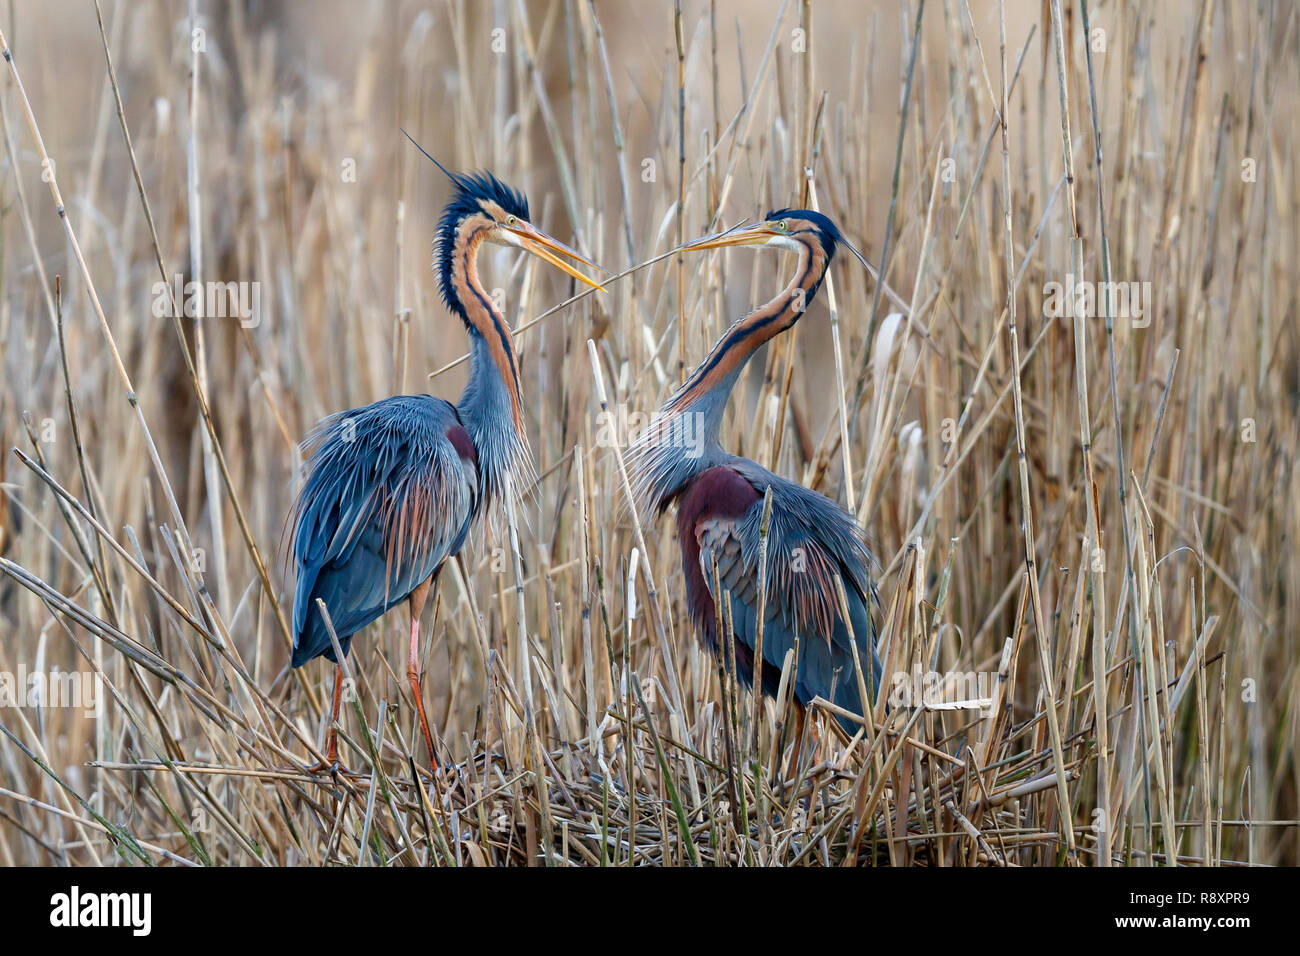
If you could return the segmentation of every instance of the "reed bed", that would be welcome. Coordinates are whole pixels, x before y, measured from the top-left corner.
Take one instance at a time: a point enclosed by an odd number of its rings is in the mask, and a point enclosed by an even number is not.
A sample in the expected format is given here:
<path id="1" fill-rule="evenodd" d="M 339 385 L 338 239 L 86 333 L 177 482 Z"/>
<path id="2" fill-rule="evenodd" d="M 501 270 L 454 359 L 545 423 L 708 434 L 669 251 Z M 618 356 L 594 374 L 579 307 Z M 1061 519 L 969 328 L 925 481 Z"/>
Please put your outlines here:
<path id="1" fill-rule="evenodd" d="M 1298 648 L 1300 348 L 1296 323 L 1298 13 L 1290 3 L 970 2 L 603 3 L 575 0 L 233 6 L 62 2 L 5 10 L 0 304 L 0 675 L 85 675 L 96 699 L 0 706 L 0 863 L 62 865 L 1296 865 Z M 534 220 L 615 272 L 608 294 L 585 294 L 511 251 L 485 253 L 480 269 L 517 328 L 537 483 L 486 523 L 444 575 L 425 619 L 425 695 L 443 766 L 428 775 L 403 670 L 404 617 L 393 612 L 354 642 L 340 776 L 306 772 L 320 756 L 332 673 L 324 661 L 287 669 L 292 579 L 281 536 L 300 466 L 296 444 L 321 416 L 403 391 L 458 395 L 466 340 L 433 291 L 428 245 L 447 184 L 398 131 L 404 127 L 449 168 L 486 168 L 530 193 Z M 754 363 L 730 409 L 725 444 L 856 511 L 875 546 L 885 693 L 847 735 L 827 706 L 813 706 L 800 739 L 788 700 L 761 701 L 698 645 L 687 613 L 673 521 L 629 508 L 621 450 L 730 321 L 775 292 L 789 263 L 774 253 L 682 254 L 680 242 L 776 207 L 817 207 L 833 217 L 886 281 L 841 254 L 809 315 Z M 247 320 L 187 314 L 186 282 L 249 283 L 259 307 Z M 1072 296 L 1077 281 L 1125 283 L 1127 302 Z"/>

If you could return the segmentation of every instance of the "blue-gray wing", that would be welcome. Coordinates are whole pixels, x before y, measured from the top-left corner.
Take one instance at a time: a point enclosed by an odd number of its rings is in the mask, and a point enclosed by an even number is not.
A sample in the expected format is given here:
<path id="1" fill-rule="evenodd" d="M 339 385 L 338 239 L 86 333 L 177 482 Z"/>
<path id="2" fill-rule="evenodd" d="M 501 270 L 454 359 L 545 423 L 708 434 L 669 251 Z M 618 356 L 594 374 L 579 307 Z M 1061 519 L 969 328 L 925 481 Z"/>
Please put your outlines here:
<path id="1" fill-rule="evenodd" d="M 874 595 L 866 564 L 870 559 L 854 519 L 823 496 L 785 482 L 774 490 L 769 540 L 761 673 L 766 691 L 774 693 L 787 652 L 794 650 L 796 633 L 800 641 L 794 689 L 796 699 L 806 705 L 817 695 L 859 715 L 864 713 L 853 652 L 856 644 L 863 679 L 871 696 L 880 682 L 880 665 L 875 648 L 875 632 L 870 610 Z M 731 595 L 731 626 L 737 642 L 753 654 L 757 638 L 760 529 L 763 505 L 761 498 L 739 518 L 707 517 L 696 524 L 701 570 L 715 604 L 717 599 L 713 565 L 717 563 L 717 583 Z M 848 611 L 847 622 L 839 604 L 837 581 L 843 584 Z M 820 499 L 809 513 L 805 495 Z M 738 647 L 738 664 L 745 664 L 742 648 Z"/>
<path id="2" fill-rule="evenodd" d="M 427 396 L 397 396 L 324 419 L 304 444 L 305 480 L 294 507 L 291 534 L 297 577 L 293 616 L 294 640 L 292 663 L 296 667 L 318 656 L 335 657 L 316 600 L 324 600 L 345 655 L 353 634 L 403 601 L 461 547 L 477 508 L 477 467 L 473 448 L 450 403 Z"/>

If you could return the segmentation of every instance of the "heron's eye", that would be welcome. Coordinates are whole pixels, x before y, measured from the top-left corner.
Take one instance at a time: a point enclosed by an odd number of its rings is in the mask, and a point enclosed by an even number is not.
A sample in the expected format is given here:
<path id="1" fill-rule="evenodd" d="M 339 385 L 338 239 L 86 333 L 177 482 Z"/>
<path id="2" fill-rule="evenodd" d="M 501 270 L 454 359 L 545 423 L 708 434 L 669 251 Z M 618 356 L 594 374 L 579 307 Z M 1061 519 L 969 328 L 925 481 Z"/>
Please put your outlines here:
<path id="1" fill-rule="evenodd" d="M 516 217 L 513 215 L 508 215 L 506 221 L 506 226 L 513 226 L 516 222 Z"/>
<path id="2" fill-rule="evenodd" d="M 788 231 L 788 224 L 786 220 L 782 220 L 777 223 L 777 227 L 780 231 L 784 232 Z"/>

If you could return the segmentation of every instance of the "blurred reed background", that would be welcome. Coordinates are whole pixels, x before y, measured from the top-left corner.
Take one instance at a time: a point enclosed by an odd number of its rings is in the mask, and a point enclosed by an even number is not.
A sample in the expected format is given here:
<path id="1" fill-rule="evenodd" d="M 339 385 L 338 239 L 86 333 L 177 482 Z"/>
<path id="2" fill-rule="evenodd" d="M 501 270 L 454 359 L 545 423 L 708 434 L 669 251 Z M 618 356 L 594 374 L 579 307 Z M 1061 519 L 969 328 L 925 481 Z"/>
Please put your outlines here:
<path id="1" fill-rule="evenodd" d="M 552 0 L 104 4 L 102 33 L 93 2 L 7 5 L 0 188 L 0 673 L 101 675 L 100 714 L 59 706 L 0 706 L 0 862 L 219 864 L 1272 864 L 1297 862 L 1298 555 L 1296 266 L 1298 13 L 1291 3 L 1029 3 L 917 3 Z M 727 445 L 856 509 L 877 552 L 886 679 L 932 671 L 958 676 L 937 695 L 949 704 L 987 695 L 984 708 L 880 706 L 853 741 L 823 722 L 795 761 L 785 707 L 752 705 L 698 646 L 686 613 L 673 522 L 641 515 L 649 554 L 641 556 L 609 439 L 628 437 L 599 416 L 586 342 L 593 339 L 616 419 L 654 411 L 727 324 L 778 289 L 789 263 L 771 253 L 668 257 L 527 327 L 518 337 L 539 482 L 512 537 L 500 519 L 483 528 L 439 589 L 424 657 L 430 718 L 462 773 L 416 787 L 400 613 L 380 621 L 353 645 L 358 701 L 343 714 L 351 778 L 311 777 L 332 671 L 323 661 L 287 672 L 287 606 L 293 590 L 280 539 L 298 471 L 296 443 L 320 416 L 400 392 L 460 393 L 465 334 L 438 302 L 429 268 L 431 235 L 448 184 L 399 134 L 403 127 L 451 169 L 486 168 L 529 193 L 534 221 L 616 273 L 770 207 L 818 205 L 888 277 L 889 295 L 845 254 L 807 317 L 752 367 L 728 417 Z M 480 270 L 519 325 L 574 294 L 566 280 L 504 250 L 485 252 Z M 257 320 L 173 318 L 156 286 L 161 278 L 253 284 Z M 1052 283 L 1147 282 L 1140 319 L 1052 315 Z"/>

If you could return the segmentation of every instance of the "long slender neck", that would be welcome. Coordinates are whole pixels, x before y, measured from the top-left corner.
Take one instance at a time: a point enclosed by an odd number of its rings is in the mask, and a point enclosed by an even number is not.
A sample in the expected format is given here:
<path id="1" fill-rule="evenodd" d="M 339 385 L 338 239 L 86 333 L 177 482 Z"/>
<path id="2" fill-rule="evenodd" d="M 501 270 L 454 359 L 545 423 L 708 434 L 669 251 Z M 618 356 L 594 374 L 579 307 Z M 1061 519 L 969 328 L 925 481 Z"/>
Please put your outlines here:
<path id="1" fill-rule="evenodd" d="M 773 299 L 733 323 L 721 337 L 704 360 L 663 409 L 671 413 L 690 411 L 701 417 L 706 438 L 716 442 L 724 411 L 734 385 L 753 354 L 764 344 L 796 323 L 817 293 L 829 262 L 826 252 L 818 240 L 799 241 L 798 264 L 792 279 Z"/>
<path id="2" fill-rule="evenodd" d="M 503 492 L 506 475 L 518 476 L 531 466 L 525 430 L 517 354 L 513 348 L 511 331 L 482 286 L 477 273 L 477 254 L 491 226 L 468 218 L 458 226 L 447 254 L 451 256 L 452 308 L 460 312 L 471 339 L 471 368 L 468 381 L 458 403 L 458 412 L 476 447 L 481 481 L 489 498 Z"/>
<path id="3" fill-rule="evenodd" d="M 637 470 L 636 497 L 644 504 L 662 510 L 691 477 L 715 465 L 723 455 L 718 439 L 723 415 L 732 389 L 751 356 L 759 347 L 796 323 L 818 291 L 830 260 L 819 240 L 799 241 L 798 264 L 792 279 L 773 300 L 740 318 L 724 333 L 701 364 L 662 409 L 651 426 L 643 432 L 633 450 Z"/>

